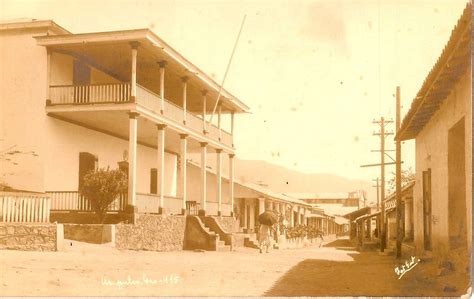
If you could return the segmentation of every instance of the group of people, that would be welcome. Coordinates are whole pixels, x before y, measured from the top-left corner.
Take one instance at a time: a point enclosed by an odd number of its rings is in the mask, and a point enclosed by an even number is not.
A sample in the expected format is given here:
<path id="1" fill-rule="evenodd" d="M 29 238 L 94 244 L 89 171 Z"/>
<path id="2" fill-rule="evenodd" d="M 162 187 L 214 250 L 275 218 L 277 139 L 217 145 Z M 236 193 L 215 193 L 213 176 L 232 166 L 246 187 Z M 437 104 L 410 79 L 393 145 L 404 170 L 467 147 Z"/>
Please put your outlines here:
<path id="1" fill-rule="evenodd" d="M 258 234 L 258 238 L 260 250 L 261 253 L 263 253 L 264 249 L 267 254 L 272 244 L 272 239 L 278 242 L 278 237 L 277 227 L 279 227 L 282 234 L 286 235 L 287 239 L 298 237 L 307 237 L 313 239 L 320 239 L 319 247 L 321 247 L 322 243 L 324 240 L 323 235 L 324 235 L 323 231 L 313 226 L 299 225 L 295 227 L 288 229 L 287 226 L 281 223 L 276 223 L 273 225 L 269 225 L 261 224 L 259 228 Z M 273 239 L 271 235 L 275 236 Z"/>

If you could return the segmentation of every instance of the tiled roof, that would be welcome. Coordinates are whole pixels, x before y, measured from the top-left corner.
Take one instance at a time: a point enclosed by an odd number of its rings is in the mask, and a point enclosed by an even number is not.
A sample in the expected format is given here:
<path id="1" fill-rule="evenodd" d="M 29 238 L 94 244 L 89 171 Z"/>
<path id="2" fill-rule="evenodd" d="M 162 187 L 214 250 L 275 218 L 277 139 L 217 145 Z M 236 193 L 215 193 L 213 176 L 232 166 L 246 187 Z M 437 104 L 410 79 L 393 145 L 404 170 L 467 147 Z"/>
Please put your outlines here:
<path id="1" fill-rule="evenodd" d="M 464 10 L 457 24 L 453 30 L 450 38 L 439 58 L 426 78 L 411 105 L 411 107 L 403 120 L 400 130 L 397 134 L 396 139 L 401 140 L 414 139 L 439 108 L 440 106 L 450 93 L 454 85 L 459 78 L 466 70 L 471 63 L 471 4 L 469 3 Z"/>

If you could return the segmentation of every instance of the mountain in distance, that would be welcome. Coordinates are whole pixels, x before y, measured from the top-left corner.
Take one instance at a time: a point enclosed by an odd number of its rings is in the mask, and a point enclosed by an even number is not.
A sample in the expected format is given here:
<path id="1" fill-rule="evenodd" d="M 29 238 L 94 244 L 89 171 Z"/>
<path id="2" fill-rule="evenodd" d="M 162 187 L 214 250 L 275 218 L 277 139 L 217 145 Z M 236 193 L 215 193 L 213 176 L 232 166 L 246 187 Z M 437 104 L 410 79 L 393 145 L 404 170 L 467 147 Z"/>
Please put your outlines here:
<path id="1" fill-rule="evenodd" d="M 243 182 L 251 182 L 259 184 L 273 191 L 283 193 L 345 193 L 360 190 L 366 191 L 368 196 L 368 202 L 376 202 L 376 189 L 372 187 L 372 183 L 368 181 L 348 179 L 334 174 L 313 173 L 309 174 L 296 171 L 264 161 L 258 160 L 243 160 L 235 159 L 235 178 Z"/>

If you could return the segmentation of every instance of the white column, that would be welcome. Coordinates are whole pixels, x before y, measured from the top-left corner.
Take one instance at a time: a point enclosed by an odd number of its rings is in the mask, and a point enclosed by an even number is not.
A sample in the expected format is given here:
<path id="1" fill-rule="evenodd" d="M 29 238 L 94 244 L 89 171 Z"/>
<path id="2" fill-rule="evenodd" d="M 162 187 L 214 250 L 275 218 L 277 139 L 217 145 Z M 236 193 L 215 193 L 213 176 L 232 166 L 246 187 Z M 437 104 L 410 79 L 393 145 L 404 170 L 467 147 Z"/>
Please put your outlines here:
<path id="1" fill-rule="evenodd" d="M 221 155 L 222 150 L 220 149 L 216 149 L 216 193 L 218 204 L 218 215 L 222 217 L 222 164 L 222 153 Z"/>
<path id="2" fill-rule="evenodd" d="M 187 84 L 188 78 L 189 77 L 185 76 L 183 78 L 182 76 L 183 92 L 183 124 L 186 124 L 187 112 Z"/>
<path id="3" fill-rule="evenodd" d="M 165 85 L 164 87 L 165 81 L 165 70 L 167 63 L 165 60 L 159 62 L 160 70 L 160 111 L 162 115 L 164 112 L 164 103 L 165 93 L 164 94 Z"/>
<path id="4" fill-rule="evenodd" d="M 297 207 L 298 215 L 297 223 L 300 225 L 302 224 L 302 220 L 301 222 L 302 218 L 301 213 L 302 208 L 301 207 Z"/>
<path id="5" fill-rule="evenodd" d="M 51 50 L 49 49 L 47 49 L 47 60 L 46 79 L 46 104 L 51 104 L 50 93 L 50 89 L 51 71 Z"/>
<path id="6" fill-rule="evenodd" d="M 158 130 L 157 139 L 157 160 L 158 164 L 157 171 L 157 188 L 159 192 L 159 214 L 165 214 L 164 205 L 164 168 L 165 150 L 164 152 L 165 144 L 165 133 L 164 128 L 165 130 L 166 125 L 160 124 L 156 126 Z"/>
<path id="7" fill-rule="evenodd" d="M 232 110 L 231 115 L 231 133 L 230 131 L 232 138 L 232 146 L 234 146 L 233 139 L 234 141 L 234 113 Z"/>
<path id="8" fill-rule="evenodd" d="M 180 156 L 181 154 L 180 175 L 180 184 L 182 192 L 181 191 L 182 201 L 182 214 L 184 215 L 186 212 L 187 190 L 187 138 L 188 134 L 180 134 L 181 146 L 181 151 Z"/>
<path id="9" fill-rule="evenodd" d="M 232 154 L 229 154 L 229 194 L 231 205 L 231 216 L 234 216 L 234 156 L 236 155 Z"/>
<path id="10" fill-rule="evenodd" d="M 234 113 L 232 110 L 231 115 L 231 132 L 230 132 L 232 136 L 234 133 Z"/>
<path id="11" fill-rule="evenodd" d="M 132 54 L 131 61 L 131 101 L 134 102 L 136 101 L 137 79 L 137 58 L 139 42 L 132 42 L 130 43 L 131 47 L 131 56 Z"/>
<path id="12" fill-rule="evenodd" d="M 220 103 L 218 106 L 218 122 L 219 138 L 219 142 L 222 138 L 221 121 L 221 118 L 222 108 Z"/>
<path id="13" fill-rule="evenodd" d="M 290 207 L 290 227 L 294 227 L 294 208 L 291 204 Z"/>
<path id="14" fill-rule="evenodd" d="M 265 198 L 258 198 L 259 204 L 259 214 L 263 214 L 261 213 L 265 212 Z"/>
<path id="15" fill-rule="evenodd" d="M 201 192 L 201 210 L 204 210 L 204 213 L 206 213 L 206 209 L 207 183 L 207 177 L 206 179 L 207 173 L 207 143 L 203 142 L 201 142 Z"/>
<path id="16" fill-rule="evenodd" d="M 203 90 L 202 93 L 203 109 L 202 113 L 203 123 L 203 133 L 206 134 L 207 132 L 206 118 L 207 100 L 207 90 Z"/>
<path id="17" fill-rule="evenodd" d="M 139 114 L 134 112 L 129 112 L 129 149 L 128 160 L 129 164 L 128 171 L 128 205 L 135 207 L 136 205 L 136 178 L 137 144 L 137 132 L 138 122 L 137 118 Z"/>
<path id="18" fill-rule="evenodd" d="M 243 199 L 243 216 L 244 220 L 243 218 L 243 226 L 246 230 L 247 229 L 249 228 L 249 224 L 246 222 L 248 222 L 247 219 L 248 218 L 247 215 L 247 210 L 248 200 L 250 199 Z"/>

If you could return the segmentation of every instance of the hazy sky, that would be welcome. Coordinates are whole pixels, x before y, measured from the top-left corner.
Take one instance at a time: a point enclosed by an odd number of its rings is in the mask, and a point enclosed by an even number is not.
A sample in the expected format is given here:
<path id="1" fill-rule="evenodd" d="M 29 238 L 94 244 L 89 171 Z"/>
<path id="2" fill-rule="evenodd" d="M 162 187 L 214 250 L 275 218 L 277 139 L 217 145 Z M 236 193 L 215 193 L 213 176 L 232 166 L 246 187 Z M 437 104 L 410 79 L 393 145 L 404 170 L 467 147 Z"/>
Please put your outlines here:
<path id="1" fill-rule="evenodd" d="M 379 139 L 371 134 L 378 129 L 371 121 L 382 116 L 395 119 L 395 86 L 401 86 L 403 116 L 421 84 L 443 49 L 455 24 L 466 4 L 466 0 L 418 1 L 193 1 L 16 1 L 0 0 L 0 19 L 22 18 L 51 19 L 74 33 L 150 27 L 156 33 L 196 65 L 221 82 L 243 15 L 247 15 L 245 26 L 225 86 L 231 92 L 251 107 L 252 114 L 236 116 L 236 143 L 239 157 L 243 159 L 261 159 L 304 172 L 333 173 L 348 177 L 370 180 L 379 174 L 379 168 L 360 168 L 361 164 L 378 163 L 380 155 L 369 150 L 379 148 Z M 414 165 L 414 142 L 407 142 L 404 147 L 405 166 Z M 390 139 L 386 148 L 394 148 Z"/>

